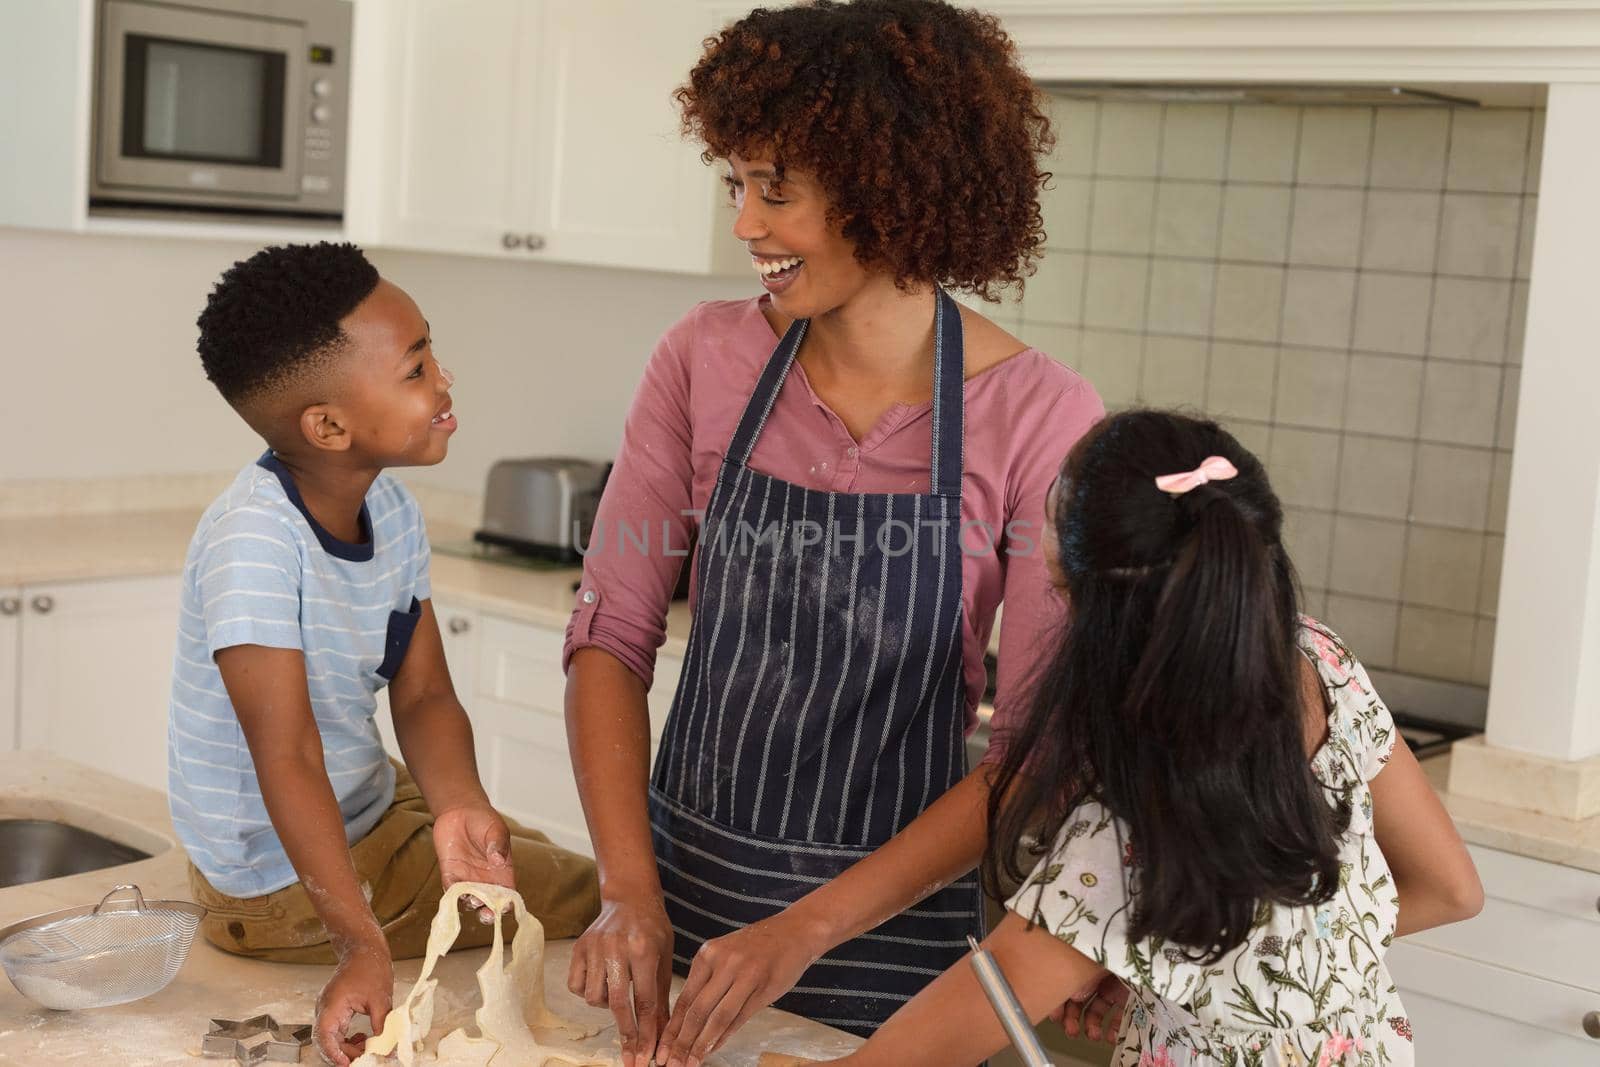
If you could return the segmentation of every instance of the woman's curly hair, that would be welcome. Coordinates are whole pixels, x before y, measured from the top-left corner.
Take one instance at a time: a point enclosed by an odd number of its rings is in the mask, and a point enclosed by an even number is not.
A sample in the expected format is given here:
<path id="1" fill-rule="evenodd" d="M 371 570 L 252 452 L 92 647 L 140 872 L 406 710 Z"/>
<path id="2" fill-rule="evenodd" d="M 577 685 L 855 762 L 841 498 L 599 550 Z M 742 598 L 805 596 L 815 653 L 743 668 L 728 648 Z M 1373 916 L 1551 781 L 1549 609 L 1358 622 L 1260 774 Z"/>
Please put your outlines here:
<path id="1" fill-rule="evenodd" d="M 815 174 L 829 202 L 829 220 L 839 226 L 862 264 L 891 271 L 900 287 L 936 282 L 993 300 L 995 286 L 1021 285 L 1039 256 L 1044 237 L 1038 190 L 1051 175 L 1040 167 L 1055 141 L 1040 93 L 1022 69 L 1014 45 L 995 17 L 935 0 L 814 0 L 782 9 L 758 8 L 705 42 L 705 52 L 675 96 L 682 108 L 684 133 L 703 142 L 706 162 L 733 155 L 773 161 L 781 178 L 785 166 Z"/>

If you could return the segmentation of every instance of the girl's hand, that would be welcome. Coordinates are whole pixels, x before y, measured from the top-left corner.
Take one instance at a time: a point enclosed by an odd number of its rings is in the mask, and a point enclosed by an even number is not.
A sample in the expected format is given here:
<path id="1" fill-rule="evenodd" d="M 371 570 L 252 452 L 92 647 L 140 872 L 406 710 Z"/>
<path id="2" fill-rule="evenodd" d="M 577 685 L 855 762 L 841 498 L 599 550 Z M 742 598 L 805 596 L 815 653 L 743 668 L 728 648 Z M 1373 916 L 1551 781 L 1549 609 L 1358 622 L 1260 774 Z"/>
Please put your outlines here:
<path id="1" fill-rule="evenodd" d="M 658 1047 L 656 1062 L 673 1067 L 697 1067 L 756 1012 L 787 993 L 823 952 L 782 911 L 772 917 L 703 944 L 695 956 Z"/>
<path id="2" fill-rule="evenodd" d="M 1120 1022 L 1129 994 L 1126 985 L 1114 975 L 1106 973 L 1097 984 L 1075 996 L 1050 1014 L 1070 1037 L 1082 1037 L 1114 1044 L 1120 1031 Z"/>

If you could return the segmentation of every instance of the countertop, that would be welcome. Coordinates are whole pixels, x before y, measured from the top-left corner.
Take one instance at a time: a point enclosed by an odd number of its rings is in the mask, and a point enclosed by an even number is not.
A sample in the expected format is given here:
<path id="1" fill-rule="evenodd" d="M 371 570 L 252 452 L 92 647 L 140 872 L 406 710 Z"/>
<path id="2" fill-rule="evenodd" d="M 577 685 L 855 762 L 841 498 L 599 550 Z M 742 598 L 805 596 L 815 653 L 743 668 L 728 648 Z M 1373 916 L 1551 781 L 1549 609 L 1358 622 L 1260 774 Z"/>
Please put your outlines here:
<path id="1" fill-rule="evenodd" d="M 58 1063 L 150 1067 L 207 1062 L 196 1055 L 211 1018 L 242 1018 L 269 1012 L 281 1023 L 310 1022 L 316 997 L 332 968 L 259 962 L 229 956 L 197 938 L 185 964 L 169 987 L 142 1002 L 78 1012 L 51 1012 L 23 998 L 8 982 L 0 982 L 0 1064 L 32 1067 Z M 185 856 L 173 836 L 164 795 L 42 753 L 0 753 L 0 817 L 58 818 L 158 854 L 129 865 L 0 890 L 0 928 L 33 915 L 96 902 L 117 883 L 137 883 L 147 899 L 188 899 Z M 709 1064 L 724 1067 L 754 1067 L 760 1051 L 777 1050 L 813 1057 L 838 1056 L 860 1042 L 842 1032 L 770 1008 L 758 1014 Z M 450 954 L 437 967 L 436 1023 L 452 1028 L 468 1021 L 479 1000 L 473 974 L 489 950 L 482 949 Z M 547 1000 L 555 1010 L 571 1017 L 603 1019 L 607 1013 L 590 1008 L 566 991 L 565 977 L 572 941 L 550 942 L 546 958 Z M 396 963 L 396 1003 L 409 991 L 422 961 Z M 580 1045 L 591 1052 L 616 1047 L 613 1028 Z M 301 1062 L 316 1063 L 320 1058 L 308 1051 Z"/>
<path id="2" fill-rule="evenodd" d="M 176 573 L 181 569 L 198 510 L 175 510 L 0 519 L 0 586 Z M 1424 763 L 1465 841 L 1600 873 L 1600 817 L 1575 822 L 1446 792 L 1447 757 L 1438 757 Z M 582 572 L 577 568 L 537 571 L 434 552 L 432 574 L 435 595 L 460 606 L 556 629 L 564 629 L 573 603 L 573 587 Z M 687 602 L 677 601 L 668 613 L 665 653 L 682 656 L 691 618 Z M 437 544 L 468 541 L 471 533 L 467 527 L 430 517 L 429 536 Z"/>

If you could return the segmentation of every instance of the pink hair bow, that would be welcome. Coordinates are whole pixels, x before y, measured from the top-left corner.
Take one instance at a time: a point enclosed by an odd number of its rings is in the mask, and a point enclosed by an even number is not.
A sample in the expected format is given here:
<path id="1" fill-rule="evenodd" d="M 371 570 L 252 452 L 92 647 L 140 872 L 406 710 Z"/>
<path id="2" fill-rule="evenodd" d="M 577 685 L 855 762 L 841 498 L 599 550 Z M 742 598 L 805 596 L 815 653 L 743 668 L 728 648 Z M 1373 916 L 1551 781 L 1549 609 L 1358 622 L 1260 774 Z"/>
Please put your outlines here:
<path id="1" fill-rule="evenodd" d="M 1155 477 L 1156 488 L 1175 496 L 1182 494 L 1213 481 L 1221 481 L 1231 479 L 1237 475 L 1238 471 L 1226 458 L 1214 455 L 1205 458 L 1198 467 L 1191 471 L 1171 474 Z"/>

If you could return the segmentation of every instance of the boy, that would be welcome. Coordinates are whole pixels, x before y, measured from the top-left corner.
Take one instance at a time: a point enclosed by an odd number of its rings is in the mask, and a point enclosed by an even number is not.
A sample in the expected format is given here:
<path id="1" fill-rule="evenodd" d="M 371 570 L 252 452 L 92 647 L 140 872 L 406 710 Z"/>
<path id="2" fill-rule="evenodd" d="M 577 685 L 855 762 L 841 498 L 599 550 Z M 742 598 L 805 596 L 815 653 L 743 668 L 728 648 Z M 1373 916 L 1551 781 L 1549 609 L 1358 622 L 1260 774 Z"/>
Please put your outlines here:
<path id="1" fill-rule="evenodd" d="M 477 774 L 470 723 L 452 688 L 430 599 L 429 549 L 416 501 L 384 468 L 440 463 L 456 426 L 448 390 L 453 379 L 434 359 L 428 323 L 405 292 L 384 279 L 353 244 L 267 247 L 224 273 L 199 318 L 199 352 L 208 379 L 269 446 L 204 513 L 188 550 L 169 726 L 169 783 L 173 822 L 190 858 L 194 897 L 209 909 L 203 934 L 224 951 L 265 959 L 338 964 L 317 1002 L 316 1041 L 329 1062 L 346 1065 L 362 1044 L 344 1031 L 358 1011 L 381 1028 L 393 991 L 392 959 L 421 955 L 443 888 L 463 879 L 514 886 L 553 938 L 580 934 L 599 911 L 594 863 L 504 820 L 491 808 Z M 405 767 L 388 761 L 373 721 L 377 690 L 386 685 Z M 470 923 L 458 944 L 487 944 L 490 927 Z"/>

